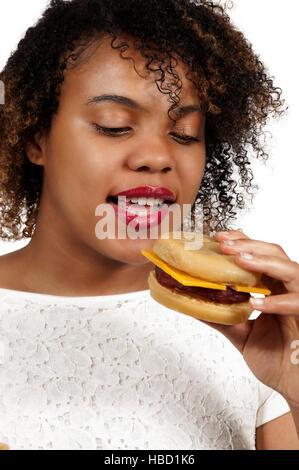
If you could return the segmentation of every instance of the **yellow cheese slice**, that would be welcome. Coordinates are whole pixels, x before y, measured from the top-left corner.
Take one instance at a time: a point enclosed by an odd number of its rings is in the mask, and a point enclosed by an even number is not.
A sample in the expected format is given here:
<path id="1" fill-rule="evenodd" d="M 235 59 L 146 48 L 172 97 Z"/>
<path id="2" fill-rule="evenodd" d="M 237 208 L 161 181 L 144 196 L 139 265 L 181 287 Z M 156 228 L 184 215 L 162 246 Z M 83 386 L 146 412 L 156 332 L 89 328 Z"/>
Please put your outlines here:
<path id="1" fill-rule="evenodd" d="M 153 251 L 149 250 L 141 250 L 141 253 L 148 259 L 172 277 L 185 286 L 197 286 L 202 287 L 222 290 L 226 290 L 226 285 L 215 283 L 209 281 L 205 281 L 198 278 L 190 275 L 171 266 L 156 255 Z M 272 293 L 269 289 L 262 287 L 253 287 L 234 285 L 228 285 L 232 289 L 240 292 L 257 293 L 268 295 Z"/>
<path id="2" fill-rule="evenodd" d="M 226 286 L 220 284 L 202 280 L 199 279 L 186 273 L 171 266 L 156 255 L 153 251 L 147 250 L 141 250 L 142 254 L 152 262 L 159 267 L 168 274 L 182 284 L 186 286 L 196 286 L 209 288 L 222 290 L 226 290 Z"/>
<path id="3" fill-rule="evenodd" d="M 233 285 L 229 285 L 229 287 L 236 291 L 243 292 L 254 293 L 258 293 L 266 295 L 270 295 L 271 293 L 272 292 L 268 289 L 264 287 L 259 287 L 257 286 L 253 287 L 243 286 Z"/>

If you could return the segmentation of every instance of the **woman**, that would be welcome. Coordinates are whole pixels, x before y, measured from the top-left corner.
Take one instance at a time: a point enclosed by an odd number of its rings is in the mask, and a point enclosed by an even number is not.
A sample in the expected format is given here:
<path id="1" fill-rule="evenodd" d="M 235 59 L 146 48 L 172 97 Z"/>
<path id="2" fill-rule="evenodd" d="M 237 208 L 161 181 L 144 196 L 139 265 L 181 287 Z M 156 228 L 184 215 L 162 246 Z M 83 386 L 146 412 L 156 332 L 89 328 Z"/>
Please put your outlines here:
<path id="1" fill-rule="evenodd" d="M 94 0 L 52 1 L 38 23 L 27 31 L 0 76 L 5 85 L 6 104 L 1 109 L 1 191 L 2 199 L 1 236 L 3 240 L 32 239 L 26 247 L 0 257 L 1 333 L 3 352 L 0 440 L 11 448 L 176 449 L 290 449 L 298 448 L 298 385 L 295 378 L 299 370 L 289 363 L 287 352 L 298 331 L 297 268 L 280 247 L 246 238 L 241 232 L 226 232 L 237 208 L 244 208 L 244 197 L 251 186 L 252 174 L 246 148 L 249 142 L 258 156 L 266 156 L 257 136 L 269 113 L 282 113 L 280 94 L 242 34 L 233 28 L 223 8 L 205 0 L 198 5 L 188 1 L 144 2 L 140 0 L 120 1 Z M 282 294 L 282 307 L 275 305 L 277 315 L 263 315 L 257 320 L 232 328 L 212 327 L 157 305 L 148 295 L 147 278 L 151 267 L 139 250 L 152 248 L 153 239 L 98 238 L 95 231 L 97 206 L 107 204 L 115 208 L 115 196 L 138 187 L 143 189 L 131 193 L 130 211 L 135 218 L 139 209 L 134 197 L 153 195 L 154 200 L 142 202 L 141 207 L 171 198 L 178 206 L 202 204 L 205 234 L 225 230 L 217 239 L 236 239 L 235 246 L 220 244 L 226 252 L 250 251 L 260 263 L 236 255 L 236 261 L 268 275 L 267 283 L 278 277 L 272 292 Z M 241 176 L 239 192 L 231 176 L 235 167 Z M 266 299 L 271 311 L 275 296 Z M 117 230 L 122 221 L 117 217 L 115 223 Z M 268 339 L 268 327 L 275 332 Z"/>

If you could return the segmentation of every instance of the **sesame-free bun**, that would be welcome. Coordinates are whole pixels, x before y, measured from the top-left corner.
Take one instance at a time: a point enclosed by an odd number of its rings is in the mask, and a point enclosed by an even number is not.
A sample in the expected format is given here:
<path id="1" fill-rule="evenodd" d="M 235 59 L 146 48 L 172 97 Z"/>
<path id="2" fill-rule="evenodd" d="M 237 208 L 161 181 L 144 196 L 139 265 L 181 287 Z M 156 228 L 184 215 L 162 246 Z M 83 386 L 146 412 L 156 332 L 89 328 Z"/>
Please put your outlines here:
<path id="1" fill-rule="evenodd" d="M 219 242 L 208 236 L 192 232 L 185 232 L 171 232 L 163 235 L 155 241 L 152 250 L 165 262 L 178 269 L 201 279 L 217 283 L 222 283 L 234 285 L 251 286 L 249 287 L 257 286 L 260 282 L 261 274 L 248 271 L 237 265 L 234 260 L 235 255 L 226 255 L 221 252 L 219 246 Z M 189 243 L 197 240 L 201 246 L 199 249 L 189 249 Z M 176 234 L 182 238 L 174 238 Z"/>
<path id="2" fill-rule="evenodd" d="M 261 274 L 248 271 L 237 265 L 234 260 L 234 255 L 225 255 L 220 251 L 218 242 L 208 236 L 192 232 L 172 232 L 164 234 L 156 240 L 152 249 L 158 257 L 173 267 L 199 279 L 227 285 L 237 285 L 253 287 L 260 284 Z M 148 280 L 151 296 L 158 302 L 168 308 L 208 322 L 231 325 L 246 321 L 254 309 L 250 305 L 249 301 L 230 303 L 215 302 L 198 295 L 192 295 L 192 293 L 163 285 L 158 281 L 155 271 L 151 271 Z"/>
<path id="3" fill-rule="evenodd" d="M 197 319 L 215 323 L 231 325 L 241 323 L 247 320 L 253 310 L 253 309 L 248 302 L 243 302 L 231 304 L 222 304 L 210 301 L 206 301 L 193 297 L 187 293 L 179 292 L 173 289 L 162 286 L 158 281 L 156 277 L 155 271 L 151 271 L 149 275 L 148 281 L 151 297 L 166 307 L 181 313 L 189 315 Z"/>

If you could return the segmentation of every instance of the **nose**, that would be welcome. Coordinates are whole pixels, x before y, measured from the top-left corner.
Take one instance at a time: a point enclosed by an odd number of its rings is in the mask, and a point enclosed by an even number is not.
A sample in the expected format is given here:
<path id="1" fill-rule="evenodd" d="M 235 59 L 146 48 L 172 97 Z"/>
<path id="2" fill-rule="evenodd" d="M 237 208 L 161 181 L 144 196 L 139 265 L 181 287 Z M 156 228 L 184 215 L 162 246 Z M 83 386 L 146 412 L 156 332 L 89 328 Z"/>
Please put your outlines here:
<path id="1" fill-rule="evenodd" d="M 170 149 L 166 142 L 164 142 L 162 138 L 150 136 L 149 138 L 143 140 L 142 144 L 139 144 L 138 148 L 131 151 L 127 161 L 129 168 L 135 171 L 162 172 L 166 173 L 176 169 L 175 161 Z"/>

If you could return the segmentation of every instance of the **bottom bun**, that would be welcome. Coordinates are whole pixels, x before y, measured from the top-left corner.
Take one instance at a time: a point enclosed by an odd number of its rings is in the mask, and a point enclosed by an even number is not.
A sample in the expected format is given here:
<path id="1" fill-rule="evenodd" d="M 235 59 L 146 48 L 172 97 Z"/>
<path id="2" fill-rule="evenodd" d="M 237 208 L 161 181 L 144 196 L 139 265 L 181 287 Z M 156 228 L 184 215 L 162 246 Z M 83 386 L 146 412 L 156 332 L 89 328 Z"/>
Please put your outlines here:
<path id="1" fill-rule="evenodd" d="M 187 293 L 179 293 L 173 289 L 162 286 L 157 280 L 155 271 L 151 271 L 149 275 L 148 282 L 150 289 L 150 293 L 151 297 L 164 306 L 171 309 L 191 316 L 197 319 L 220 324 L 232 325 L 245 322 L 253 311 L 253 309 L 249 302 L 242 302 L 231 304 L 221 304 L 210 301 L 206 301 L 193 297 Z"/>

